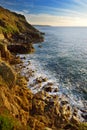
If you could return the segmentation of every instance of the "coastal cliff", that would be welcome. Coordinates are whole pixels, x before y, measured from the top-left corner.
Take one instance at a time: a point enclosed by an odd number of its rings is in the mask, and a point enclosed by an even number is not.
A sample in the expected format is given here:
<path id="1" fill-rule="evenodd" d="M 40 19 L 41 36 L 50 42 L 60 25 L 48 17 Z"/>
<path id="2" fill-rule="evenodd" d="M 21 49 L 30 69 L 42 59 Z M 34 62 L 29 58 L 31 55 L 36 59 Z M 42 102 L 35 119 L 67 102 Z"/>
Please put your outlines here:
<path id="1" fill-rule="evenodd" d="M 19 64 L 19 66 L 22 66 L 22 62 L 19 57 L 16 56 L 11 53 L 14 49 L 14 46 L 12 46 L 12 43 L 16 44 L 15 36 L 17 36 L 16 34 L 20 35 L 20 31 L 18 29 L 16 33 L 14 31 L 4 32 L 4 31 L 8 29 L 4 26 L 3 30 L 1 26 L 1 39 L 2 39 L 0 43 L 0 130 L 74 130 L 87 130 L 87 124 L 82 122 L 80 122 L 80 120 L 77 114 L 77 110 L 72 110 L 70 106 L 67 101 L 63 100 L 60 104 L 60 100 L 58 96 L 54 96 L 47 94 L 49 93 L 45 90 L 41 91 L 35 94 L 33 94 L 29 88 L 27 86 L 27 81 L 26 76 L 22 76 L 20 72 L 21 68 L 20 67 L 16 68 L 16 64 Z M 35 28 L 36 32 L 32 37 L 30 42 L 29 40 L 29 43 L 42 40 L 38 36 L 37 38 L 38 32 Z M 21 40 L 17 40 L 19 41 L 15 47 L 19 47 L 17 45 L 26 44 L 27 44 L 25 39 L 24 41 L 26 42 L 24 43 L 23 44 Z M 41 82 L 42 82 L 41 79 L 37 79 L 37 84 Z M 4 14 L 4 10 L 1 6 L 2 14 Z M 17 16 L 22 17 L 25 19 L 24 16 L 18 15 L 16 14 Z M 26 27 L 25 32 L 29 31 Z M 21 33 L 23 34 L 24 33 L 23 29 Z M 47 79 L 43 79 L 44 82 Z M 10 12 L 11 11 L 5 10 L 6 11 Z M 8 46 L 8 45 L 10 41 L 10 45 Z M 3 19 L 0 16 L 1 20 Z M 17 51 L 15 48 L 15 52 Z M 8 51 L 9 46 L 10 48 Z M 30 31 L 32 27 L 31 26 Z M 14 14 L 16 13 L 11 13 Z M 9 22 L 8 23 L 10 26 Z M 20 21 L 19 24 L 21 23 Z M 40 36 L 40 31 L 39 34 Z"/>
<path id="2" fill-rule="evenodd" d="M 32 45 L 33 43 L 42 42 L 44 39 L 40 31 L 39 31 L 26 21 L 26 19 L 23 15 L 15 13 L 3 8 L 3 7 L 0 6 L 0 40 L 7 44 L 8 45 L 8 49 L 12 52 L 19 53 L 28 53 L 34 51 L 33 45 Z"/>

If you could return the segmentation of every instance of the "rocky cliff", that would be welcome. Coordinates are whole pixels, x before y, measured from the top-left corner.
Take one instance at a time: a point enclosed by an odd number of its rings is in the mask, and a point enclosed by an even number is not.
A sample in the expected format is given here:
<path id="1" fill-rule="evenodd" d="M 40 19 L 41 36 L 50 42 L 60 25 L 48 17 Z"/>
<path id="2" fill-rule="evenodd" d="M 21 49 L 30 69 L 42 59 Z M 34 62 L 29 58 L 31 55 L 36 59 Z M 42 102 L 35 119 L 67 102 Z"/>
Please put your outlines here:
<path id="1" fill-rule="evenodd" d="M 0 6 L 0 40 L 5 42 L 8 44 L 8 49 L 15 52 L 22 53 L 23 53 L 23 49 L 25 54 L 25 50 L 26 52 L 27 53 L 31 51 L 34 51 L 34 49 L 32 45 L 32 43 L 41 42 L 44 40 L 44 39 L 41 32 L 36 29 L 27 22 L 25 17 L 23 15 L 15 13 L 3 8 L 3 7 Z M 21 52 L 19 51 L 20 49 L 18 49 L 18 47 L 20 48 L 20 45 L 21 47 Z M 12 46 L 13 44 L 14 46 Z M 14 49 L 12 48 L 14 47 Z M 17 47 L 16 46 L 17 44 Z"/>
<path id="2" fill-rule="evenodd" d="M 20 72 L 20 68 L 16 68 L 15 65 L 16 64 L 21 62 L 20 58 L 12 54 L 11 53 L 8 49 L 8 45 L 4 44 L 3 39 L 1 43 L 0 41 L 0 130 L 87 130 L 87 123 L 81 123 L 77 114 L 77 110 L 72 110 L 70 106 L 66 101 L 64 103 L 64 101 L 60 103 L 60 100 L 58 96 L 52 96 L 48 94 L 45 90 L 43 91 L 38 92 L 37 94 L 33 94 L 29 88 L 27 88 L 27 81 L 26 77 L 21 76 Z M 17 34 L 20 35 L 20 30 L 15 30 L 18 32 L 8 31 L 7 33 L 7 27 L 4 27 L 4 25 L 2 21 L 1 24 L 1 39 L 5 38 L 4 39 L 4 40 L 10 41 L 10 37 L 15 43 L 15 38 L 13 37 Z M 12 14 L 16 17 L 21 17 L 19 18 L 25 21 L 25 20 L 24 16 L 18 15 L 14 13 L 11 13 Z M 2 13 L 0 12 L 3 17 L 3 15 L 6 11 L 10 13 L 8 10 L 3 10 L 5 9 L 1 8 Z M 12 45 L 11 49 L 15 49 Z M 5 18 L 9 17 L 7 14 Z M 33 42 L 35 39 L 33 40 L 33 36 L 32 39 Z M 38 31 L 35 28 L 36 32 Z M 10 25 L 8 21 L 9 27 Z M 73 113 L 72 115 L 72 111 L 74 111 Z M 36 81 L 40 82 L 39 80 Z M 36 39 L 39 40 L 41 39 Z"/>
<path id="3" fill-rule="evenodd" d="M 87 130 L 87 124 L 85 123 L 81 123 L 77 114 L 77 110 L 74 110 L 74 112 L 72 115 L 72 110 L 68 102 L 64 101 L 63 100 L 60 104 L 60 100 L 58 96 L 53 96 L 49 95 L 46 91 L 41 91 L 36 94 L 33 94 L 29 88 L 27 88 L 27 82 L 26 78 L 20 75 L 20 70 L 20 69 L 14 67 L 16 65 L 11 61 L 18 61 L 18 63 L 20 63 L 20 59 L 16 57 L 13 56 L 7 49 L 6 45 L 2 45 L 2 43 L 0 43 L 3 49 L 0 48 L 0 54 L 1 52 L 0 59 L 0 130 L 74 130 Z M 18 69 L 19 71 L 16 71 L 16 69 Z M 9 58 L 8 55 L 8 53 L 9 54 Z"/>

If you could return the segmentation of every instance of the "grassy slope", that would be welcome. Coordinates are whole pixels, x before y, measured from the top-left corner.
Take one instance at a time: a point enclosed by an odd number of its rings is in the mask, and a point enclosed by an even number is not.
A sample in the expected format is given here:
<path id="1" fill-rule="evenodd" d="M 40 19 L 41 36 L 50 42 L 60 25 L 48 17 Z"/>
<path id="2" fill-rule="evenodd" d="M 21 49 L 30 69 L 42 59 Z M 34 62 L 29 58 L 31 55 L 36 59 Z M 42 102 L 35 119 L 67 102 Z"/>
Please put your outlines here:
<path id="1" fill-rule="evenodd" d="M 37 32 L 37 30 L 32 26 L 28 23 L 27 22 L 24 16 L 19 14 L 17 14 L 8 10 L 1 7 L 0 8 L 0 32 L 2 33 L 6 32 L 6 33 L 10 32 L 8 33 L 12 32 L 12 33 L 16 32 L 23 33 L 21 32 L 26 32 L 26 31 L 30 32 L 34 31 Z"/>

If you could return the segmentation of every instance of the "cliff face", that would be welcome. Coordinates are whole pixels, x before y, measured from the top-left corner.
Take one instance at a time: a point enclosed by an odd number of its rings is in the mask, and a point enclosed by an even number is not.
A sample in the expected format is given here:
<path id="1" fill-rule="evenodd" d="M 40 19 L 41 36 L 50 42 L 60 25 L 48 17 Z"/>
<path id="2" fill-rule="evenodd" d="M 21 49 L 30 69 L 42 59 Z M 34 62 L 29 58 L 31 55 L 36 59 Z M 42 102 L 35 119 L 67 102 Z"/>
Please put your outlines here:
<path id="1" fill-rule="evenodd" d="M 16 67 L 18 66 L 13 67 L 15 66 L 10 63 L 14 63 L 14 61 L 20 61 L 17 57 L 15 60 L 15 57 L 9 52 L 5 44 L 0 43 L 0 88 L 0 130 L 87 130 L 87 124 L 85 123 L 80 123 L 79 116 L 78 118 L 76 110 L 74 110 L 74 114 L 72 114 L 72 110 L 69 104 L 68 105 L 66 101 L 62 101 L 60 104 L 60 100 L 59 97 L 54 95 L 54 96 L 48 94 L 45 90 L 41 91 L 36 94 L 33 94 L 27 87 L 27 81 L 26 77 L 21 76 L 19 72 L 20 72 L 21 66 L 18 68 Z M 38 82 L 40 82 L 39 79 Z M 17 69 L 19 70 L 18 72 Z"/>
<path id="2" fill-rule="evenodd" d="M 11 43 L 19 45 L 22 45 L 23 49 L 25 48 L 26 52 L 28 52 L 26 49 L 28 44 L 28 48 L 30 43 L 42 42 L 44 38 L 43 37 L 41 33 L 41 32 L 36 29 L 26 21 L 25 17 L 23 15 L 15 13 L 3 8 L 3 7 L 0 6 L 0 40 L 4 41 L 8 43 L 10 43 L 10 45 L 12 45 Z M 16 52 L 18 51 L 16 46 L 13 47 L 16 48 Z M 13 48 L 12 50 L 10 46 L 9 49 L 11 49 L 11 51 L 13 50 Z M 31 51 L 33 50 L 31 46 Z"/>
<path id="3" fill-rule="evenodd" d="M 4 44 L 4 42 L 0 42 L 0 130 L 87 130 L 87 124 L 85 123 L 80 123 L 79 119 L 76 112 L 72 115 L 72 111 L 69 105 L 67 105 L 67 101 L 63 102 L 61 106 L 60 100 L 58 96 L 52 96 L 48 94 L 45 90 L 37 93 L 38 94 L 33 94 L 27 87 L 27 81 L 26 77 L 21 76 L 19 72 L 20 72 L 20 67 L 16 69 L 15 65 L 11 65 L 14 63 L 19 63 L 21 62 L 19 58 L 11 54 L 9 50 L 13 51 L 13 50 L 18 51 L 17 48 L 19 49 L 21 46 L 26 48 L 24 49 L 30 48 L 28 47 L 32 48 L 32 43 L 31 45 L 29 40 L 27 43 L 25 39 L 22 43 L 23 38 L 28 37 L 29 35 L 30 40 L 34 42 L 36 38 L 36 41 L 40 41 L 40 39 L 39 35 L 41 36 L 40 32 L 35 29 L 30 25 L 25 20 L 24 16 L 13 13 L 0 7 L 0 20 L 1 18 L 0 25 L 0 37 L 2 41 L 7 39 L 7 45 Z M 17 27 L 16 22 L 20 23 L 19 24 L 23 24 L 23 26 L 21 25 L 21 30 L 20 27 Z M 12 44 L 8 46 L 8 40 L 9 41 L 14 41 L 12 47 Z M 11 30 L 7 30 L 9 26 Z M 40 79 L 36 81 L 40 82 Z M 22 50 L 19 52 L 22 53 Z M 8 51 L 7 46 L 9 49 Z M 29 28 L 26 27 L 29 26 Z M 19 71 L 16 70 L 18 69 Z"/>

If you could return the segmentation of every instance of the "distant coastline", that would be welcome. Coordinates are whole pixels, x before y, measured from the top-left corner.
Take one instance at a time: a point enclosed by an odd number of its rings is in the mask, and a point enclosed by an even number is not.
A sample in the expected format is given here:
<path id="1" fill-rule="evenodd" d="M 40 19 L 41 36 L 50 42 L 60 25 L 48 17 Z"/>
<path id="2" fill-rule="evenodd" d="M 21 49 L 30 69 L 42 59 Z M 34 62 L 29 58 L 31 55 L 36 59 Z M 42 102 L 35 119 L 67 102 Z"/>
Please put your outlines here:
<path id="1" fill-rule="evenodd" d="M 45 27 L 53 27 L 50 25 L 44 25 L 32 24 L 32 26 L 39 26 L 42 27 L 40 26 Z"/>

